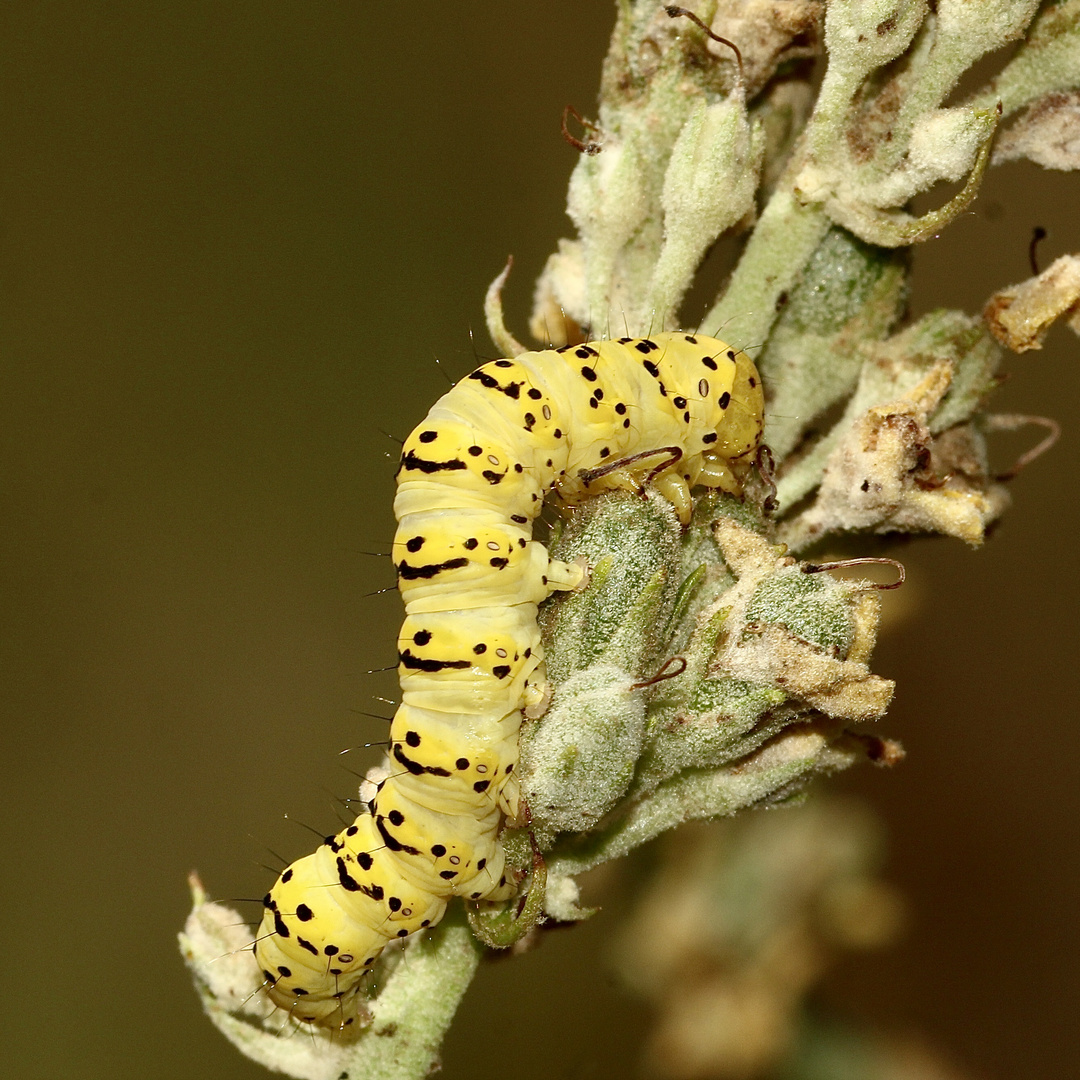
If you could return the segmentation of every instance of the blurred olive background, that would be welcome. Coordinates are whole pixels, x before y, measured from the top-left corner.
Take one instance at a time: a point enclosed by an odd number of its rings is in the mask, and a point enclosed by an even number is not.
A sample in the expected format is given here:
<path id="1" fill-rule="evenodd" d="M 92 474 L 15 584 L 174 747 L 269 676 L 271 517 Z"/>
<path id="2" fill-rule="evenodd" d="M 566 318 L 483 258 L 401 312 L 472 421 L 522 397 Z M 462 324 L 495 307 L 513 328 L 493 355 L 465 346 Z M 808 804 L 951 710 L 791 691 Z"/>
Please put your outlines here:
<path id="1" fill-rule="evenodd" d="M 395 446 L 447 383 L 490 352 L 481 324 L 482 291 L 513 251 L 508 315 L 522 334 L 534 276 L 568 224 L 562 204 L 574 153 L 558 135 L 563 105 L 591 110 L 614 7 L 610 3 L 457 4 L 125 2 L 5 4 L 0 15 L 0 445 L 3 709 L 5 1076 L 23 1078 L 262 1077 L 204 1021 L 174 943 L 188 905 L 184 874 L 196 866 L 215 897 L 261 896 L 277 860 L 306 852 L 312 837 L 283 813 L 328 832 L 336 828 L 333 797 L 347 795 L 376 751 L 338 752 L 383 735 L 370 695 L 393 694 L 393 673 L 364 674 L 392 662 L 399 608 L 388 560 L 363 554 L 389 547 Z M 1060 445 L 1014 483 L 1016 506 L 982 551 L 927 539 L 899 547 L 911 578 L 906 607 L 879 649 L 877 670 L 900 680 L 896 704 L 882 729 L 905 741 L 910 760 L 889 774 L 866 767 L 840 784 L 867 794 L 891 823 L 891 877 L 911 897 L 911 932 L 892 953 L 845 962 L 827 989 L 831 1002 L 877 1024 L 919 1030 L 977 1075 L 1004 1078 L 1066 1075 L 1074 1061 L 1078 963 L 1076 554 L 1078 339 L 1058 328 L 1043 353 L 1010 358 L 999 409 L 1051 413 L 1066 424 Z M 620 992 L 601 959 L 622 898 L 612 892 L 600 917 L 520 960 L 484 968 L 445 1050 L 445 1076 L 603 1078 L 629 1074 L 645 1010 Z M 977 311 L 993 289 L 1027 276 L 1031 227 L 1049 228 L 1041 262 L 1080 248 L 1079 179 L 1015 164 L 991 176 L 972 212 L 916 254 L 914 313 L 942 304 Z M 1026 444 L 1022 435 L 1000 446 L 1002 467 Z"/>

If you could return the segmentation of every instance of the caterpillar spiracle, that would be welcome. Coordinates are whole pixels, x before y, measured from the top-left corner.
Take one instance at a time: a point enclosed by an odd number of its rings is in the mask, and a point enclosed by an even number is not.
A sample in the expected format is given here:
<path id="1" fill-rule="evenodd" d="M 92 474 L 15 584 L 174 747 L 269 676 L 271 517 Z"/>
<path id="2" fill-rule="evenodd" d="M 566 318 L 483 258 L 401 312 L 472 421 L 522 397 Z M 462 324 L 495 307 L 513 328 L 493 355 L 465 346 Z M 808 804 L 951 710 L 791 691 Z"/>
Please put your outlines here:
<path id="1" fill-rule="evenodd" d="M 544 544 L 531 539 L 531 526 L 549 492 L 570 505 L 602 489 L 655 483 L 685 517 L 693 484 L 740 492 L 761 437 L 763 400 L 759 377 L 749 356 L 714 338 L 667 332 L 650 338 L 594 342 L 484 363 L 442 397 L 404 443 L 394 509 L 399 524 L 392 550 L 406 613 L 399 640 L 401 703 L 390 725 L 390 755 L 397 771 L 381 784 L 368 813 L 285 870 L 267 896 L 254 950 L 270 999 L 297 1021 L 342 1029 L 356 1020 L 364 978 L 387 943 L 438 923 L 451 896 L 493 900 L 512 896 L 519 884 L 505 868 L 499 832 L 505 818 L 522 820 L 522 796 L 515 773 L 522 716 L 542 714 L 547 698 L 536 606 L 555 590 L 574 589 L 584 580 L 583 567 L 550 559 Z"/>

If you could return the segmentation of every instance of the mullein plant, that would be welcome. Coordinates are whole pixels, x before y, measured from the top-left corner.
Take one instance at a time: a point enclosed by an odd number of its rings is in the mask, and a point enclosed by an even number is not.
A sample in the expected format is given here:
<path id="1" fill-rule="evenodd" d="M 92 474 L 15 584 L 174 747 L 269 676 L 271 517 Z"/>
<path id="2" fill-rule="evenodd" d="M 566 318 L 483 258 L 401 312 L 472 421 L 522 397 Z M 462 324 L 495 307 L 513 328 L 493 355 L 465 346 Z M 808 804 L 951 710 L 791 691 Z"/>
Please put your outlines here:
<path id="1" fill-rule="evenodd" d="M 453 911 L 436 929 L 384 954 L 375 973 L 366 1024 L 350 1039 L 317 1030 L 298 1038 L 258 991 L 261 979 L 238 916 L 196 892 L 196 907 L 181 941 L 206 1008 L 216 1024 L 251 1058 L 300 1079 L 421 1078 L 436 1062 L 441 1039 L 484 951 L 527 944 L 545 924 L 585 918 L 575 877 L 685 823 L 793 800 L 813 777 L 868 759 L 888 765 L 903 755 L 898 744 L 856 728 L 884 716 L 894 685 L 870 669 L 884 582 L 835 574 L 814 552 L 862 534 L 939 533 L 977 545 L 1008 503 L 1006 487 L 987 466 L 987 436 L 1044 420 L 986 412 L 1004 349 L 1035 349 L 1058 318 L 1080 333 L 1080 257 L 1064 256 L 1040 275 L 989 297 L 984 314 L 939 310 L 904 326 L 909 269 L 904 249 L 937 234 L 975 199 L 986 168 L 1021 156 L 1058 170 L 1080 167 L 1080 0 L 828 0 L 715 0 L 687 8 L 619 0 L 596 119 L 564 116 L 564 132 L 582 154 L 569 182 L 568 210 L 577 235 L 560 241 L 537 282 L 530 329 L 542 346 L 695 327 L 754 351 L 766 390 L 766 454 L 743 499 L 713 492 L 699 496 L 687 527 L 658 495 L 601 494 L 552 527 L 552 555 L 592 567 L 587 589 L 552 600 L 540 614 L 554 696 L 545 715 L 522 730 L 523 781 L 532 825 L 504 837 L 524 882 L 519 900 Z M 735 268 L 705 318 L 689 326 L 680 308 L 708 251 L 725 236 L 742 246 Z M 1010 44 L 1009 59 L 985 87 L 954 100 L 958 80 L 983 56 Z M 505 356 L 523 350 L 502 319 L 503 272 L 485 302 L 489 332 Z M 910 201 L 941 184 L 952 186 L 937 209 L 915 216 Z"/>

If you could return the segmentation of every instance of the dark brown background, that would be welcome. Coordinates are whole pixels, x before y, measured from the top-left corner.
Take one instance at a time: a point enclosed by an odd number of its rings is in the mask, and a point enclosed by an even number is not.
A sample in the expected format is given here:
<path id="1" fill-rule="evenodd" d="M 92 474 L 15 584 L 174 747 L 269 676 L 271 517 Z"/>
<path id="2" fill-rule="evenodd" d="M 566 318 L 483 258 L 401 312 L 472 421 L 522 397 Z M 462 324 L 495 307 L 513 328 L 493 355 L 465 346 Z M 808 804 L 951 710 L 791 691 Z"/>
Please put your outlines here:
<path id="1" fill-rule="evenodd" d="M 480 330 L 482 292 L 511 250 L 518 260 L 508 305 L 522 333 L 532 280 L 557 237 L 570 231 L 561 209 L 573 154 L 557 134 L 563 104 L 591 108 L 612 13 L 610 4 L 182 3 L 9 3 L 0 15 L 0 335 L 5 842 L 2 960 L 8 1077 L 60 1079 L 262 1077 L 205 1022 L 173 944 L 187 907 L 184 873 L 198 866 L 215 896 L 260 896 L 269 880 L 267 846 L 295 858 L 311 838 L 281 813 L 332 829 L 331 793 L 346 794 L 354 779 L 339 769 L 341 747 L 381 737 L 378 725 L 354 712 L 393 687 L 392 674 L 363 674 L 391 661 L 398 599 L 364 595 L 393 581 L 389 564 L 360 550 L 384 550 L 392 534 L 392 433 L 404 434 L 446 385 L 433 357 L 456 377 L 490 347 Z M 911 758 L 892 774 L 866 768 L 843 782 L 869 795 L 892 824 L 891 876 L 912 897 L 912 932 L 890 955 L 847 962 L 830 984 L 832 999 L 877 1022 L 916 1027 L 987 1078 L 1065 1076 L 1075 1057 L 1077 864 L 1076 603 L 1078 339 L 1058 329 L 1044 352 L 1010 359 L 1001 409 L 1052 413 L 1066 424 L 1060 446 L 1015 483 L 1016 508 L 981 552 L 952 541 L 923 541 L 904 548 L 917 609 L 883 641 L 876 666 L 901 686 L 884 730 L 905 740 Z M 485 968 L 446 1047 L 446 1076 L 616 1078 L 629 1069 L 643 1015 L 599 963 L 617 899 L 602 916 L 518 962 Z M 973 211 L 916 254 L 915 313 L 943 304 L 977 310 L 993 288 L 1026 277 L 1030 228 L 1049 227 L 1042 260 L 1080 249 L 1076 179 L 1013 165 L 991 177 Z"/>

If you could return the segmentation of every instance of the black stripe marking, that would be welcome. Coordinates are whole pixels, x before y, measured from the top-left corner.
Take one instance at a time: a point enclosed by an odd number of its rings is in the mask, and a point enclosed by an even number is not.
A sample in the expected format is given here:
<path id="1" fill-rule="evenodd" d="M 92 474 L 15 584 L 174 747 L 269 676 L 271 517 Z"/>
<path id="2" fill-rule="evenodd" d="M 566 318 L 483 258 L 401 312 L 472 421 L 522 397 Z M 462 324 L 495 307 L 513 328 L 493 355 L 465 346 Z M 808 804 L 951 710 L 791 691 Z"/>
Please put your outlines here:
<path id="1" fill-rule="evenodd" d="M 392 836 L 383 824 L 384 820 L 380 814 L 375 817 L 375 824 L 388 849 L 392 851 L 403 851 L 408 854 L 419 855 L 418 849 L 409 846 L 402 843 Z"/>
<path id="2" fill-rule="evenodd" d="M 395 744 L 393 750 L 393 756 L 413 775 L 427 774 L 445 777 L 451 775 L 449 771 L 443 768 L 435 766 L 425 766 L 407 757 L 399 744 Z"/>
<path id="3" fill-rule="evenodd" d="M 517 400 L 520 396 L 520 392 L 523 382 L 513 382 L 506 386 L 502 386 L 494 377 L 488 374 L 481 369 L 476 369 L 467 378 L 478 380 L 485 388 L 496 389 L 512 399 Z"/>
<path id="4" fill-rule="evenodd" d="M 402 580 L 431 579 L 444 570 L 451 570 L 466 566 L 469 561 L 467 557 L 459 557 L 442 563 L 413 566 L 404 561 L 398 564 L 397 568 Z"/>
<path id="5" fill-rule="evenodd" d="M 423 765 L 407 757 L 402 750 L 400 744 L 395 743 L 393 749 L 393 756 L 405 767 L 407 771 L 414 775 L 422 775 L 426 771 Z"/>
<path id="6" fill-rule="evenodd" d="M 429 460 L 418 457 L 414 451 L 410 450 L 402 460 L 402 468 L 411 471 L 419 471 L 428 474 L 444 471 L 454 471 L 466 469 L 466 464 L 458 458 L 443 462 Z"/>
<path id="7" fill-rule="evenodd" d="M 399 654 L 400 665 L 408 669 L 435 672 L 450 669 L 465 669 L 471 666 L 469 660 L 449 660 L 445 661 L 414 656 L 408 648 Z"/>
<path id="8" fill-rule="evenodd" d="M 362 891 L 362 887 L 348 872 L 343 859 L 339 856 L 336 861 L 339 878 L 339 882 L 348 892 L 358 892 Z"/>

